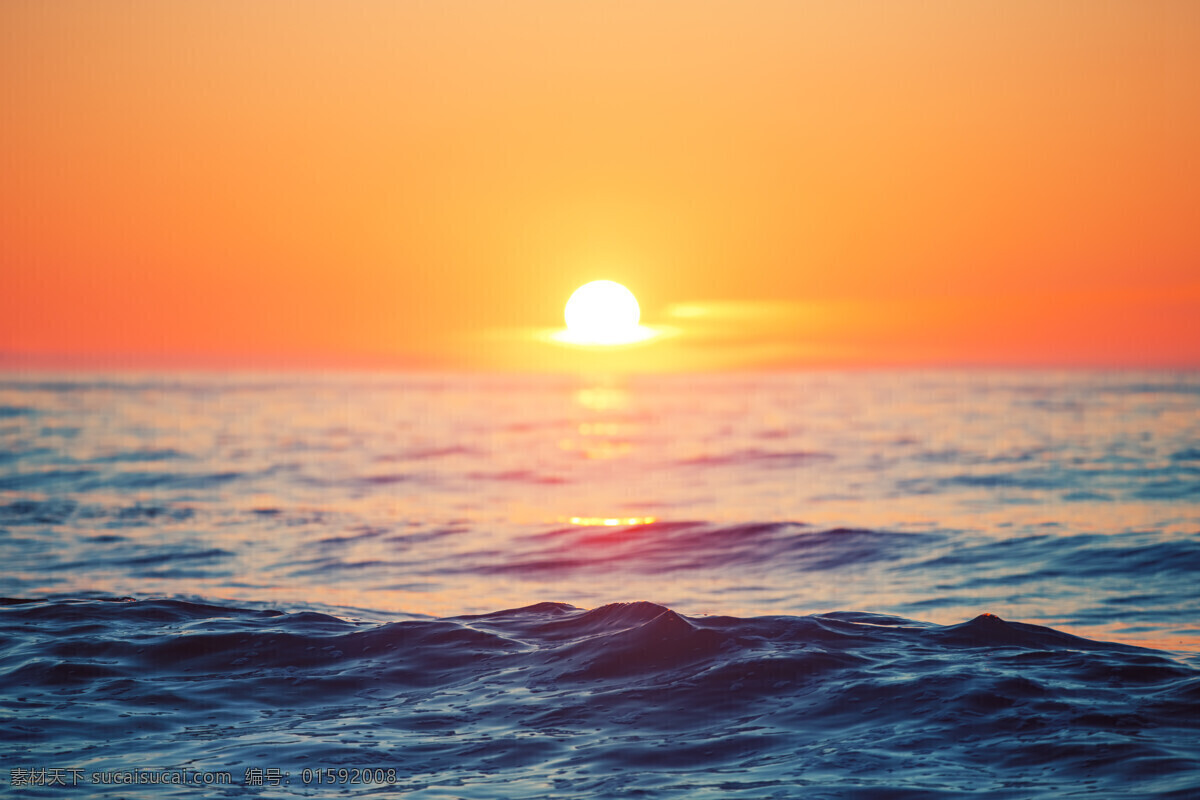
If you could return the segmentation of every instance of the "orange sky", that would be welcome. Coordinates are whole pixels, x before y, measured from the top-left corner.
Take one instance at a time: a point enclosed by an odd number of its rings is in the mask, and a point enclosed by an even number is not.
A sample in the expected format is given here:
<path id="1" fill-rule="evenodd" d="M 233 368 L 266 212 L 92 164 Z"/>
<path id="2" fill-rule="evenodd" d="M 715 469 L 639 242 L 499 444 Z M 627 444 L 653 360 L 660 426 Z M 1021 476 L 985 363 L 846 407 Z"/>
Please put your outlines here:
<path id="1" fill-rule="evenodd" d="M 29 2 L 0 3 L 0 348 L 10 363 L 57 363 L 70 354 L 83 363 L 432 366 L 535 369 L 598 365 L 652 369 L 901 364 L 1200 365 L 1200 2 L 1173 2 L 641 2 Z M 620 354 L 583 352 L 549 345 L 534 334 L 561 323 L 562 306 L 574 287 L 599 277 L 620 281 L 637 293 L 646 323 L 673 326 L 679 335 Z"/>

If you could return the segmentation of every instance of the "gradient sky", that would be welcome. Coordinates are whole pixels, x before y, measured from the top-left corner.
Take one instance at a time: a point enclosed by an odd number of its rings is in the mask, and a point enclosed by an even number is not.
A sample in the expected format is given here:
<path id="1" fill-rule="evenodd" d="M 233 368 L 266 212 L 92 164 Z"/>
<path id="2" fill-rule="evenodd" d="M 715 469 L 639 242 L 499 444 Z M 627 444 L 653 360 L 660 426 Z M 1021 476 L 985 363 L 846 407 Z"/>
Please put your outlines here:
<path id="1" fill-rule="evenodd" d="M 0 3 L 0 346 L 10 363 L 249 364 L 543 369 L 596 364 L 658 369 L 900 364 L 1200 365 L 1200 2 L 641 2 L 24 2 Z M 645 322 L 674 327 L 675 337 L 614 355 L 547 345 L 536 333 L 555 327 L 571 290 L 598 277 L 622 282 L 638 294 Z"/>

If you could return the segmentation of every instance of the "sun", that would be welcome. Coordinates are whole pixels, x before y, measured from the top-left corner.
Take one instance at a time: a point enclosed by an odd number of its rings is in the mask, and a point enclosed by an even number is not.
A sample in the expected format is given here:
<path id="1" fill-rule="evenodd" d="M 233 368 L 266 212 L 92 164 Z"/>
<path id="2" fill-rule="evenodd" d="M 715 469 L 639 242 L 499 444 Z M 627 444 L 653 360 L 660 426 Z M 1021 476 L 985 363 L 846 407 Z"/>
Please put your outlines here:
<path id="1" fill-rule="evenodd" d="M 640 309 L 634 294 L 622 285 L 612 281 L 598 280 L 582 286 L 573 293 L 565 306 L 564 315 L 567 329 L 579 339 L 602 343 L 624 339 L 629 331 L 635 330 L 640 319 Z"/>
<path id="2" fill-rule="evenodd" d="M 553 336 L 558 341 L 576 345 L 597 346 L 610 346 L 631 344 L 649 339 L 655 335 L 654 331 L 639 324 L 640 310 L 637 300 L 631 291 L 621 284 L 607 280 L 596 280 L 579 287 L 567 301 L 564 312 L 566 329 Z"/>

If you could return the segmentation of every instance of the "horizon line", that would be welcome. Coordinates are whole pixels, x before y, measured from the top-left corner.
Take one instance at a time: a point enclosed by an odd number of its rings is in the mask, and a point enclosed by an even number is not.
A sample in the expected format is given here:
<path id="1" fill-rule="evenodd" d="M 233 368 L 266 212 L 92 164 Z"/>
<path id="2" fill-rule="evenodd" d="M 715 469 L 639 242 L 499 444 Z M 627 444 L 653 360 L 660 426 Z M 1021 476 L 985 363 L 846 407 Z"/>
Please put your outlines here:
<path id="1" fill-rule="evenodd" d="M 930 371 L 953 370 L 969 371 L 1186 372 L 1200 371 L 1200 361 L 1128 361 L 1066 360 L 1062 361 L 970 360 L 825 360 L 684 369 L 615 369 L 609 366 L 590 369 L 582 365 L 571 368 L 512 367 L 458 364 L 438 359 L 396 356 L 392 357 L 348 354 L 336 356 L 292 356 L 207 354 L 171 355 L 136 353 L 31 353 L 0 350 L 0 373 L 27 372 L 48 373 L 61 372 L 262 372 L 303 373 L 308 372 L 509 375 L 560 375 L 601 374 L 610 375 L 728 374 L 891 371 Z"/>

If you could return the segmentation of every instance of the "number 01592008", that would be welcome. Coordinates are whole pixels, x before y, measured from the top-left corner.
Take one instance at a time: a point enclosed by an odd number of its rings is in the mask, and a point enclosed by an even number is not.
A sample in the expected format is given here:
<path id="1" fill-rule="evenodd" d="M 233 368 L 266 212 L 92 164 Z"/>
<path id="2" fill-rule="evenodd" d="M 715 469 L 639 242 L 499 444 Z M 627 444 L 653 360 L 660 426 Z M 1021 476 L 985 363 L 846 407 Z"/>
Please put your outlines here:
<path id="1" fill-rule="evenodd" d="M 397 771 L 393 768 L 339 768 L 312 769 L 306 768 L 301 771 L 301 780 L 305 785 L 354 784 L 394 784 L 397 780 Z"/>

